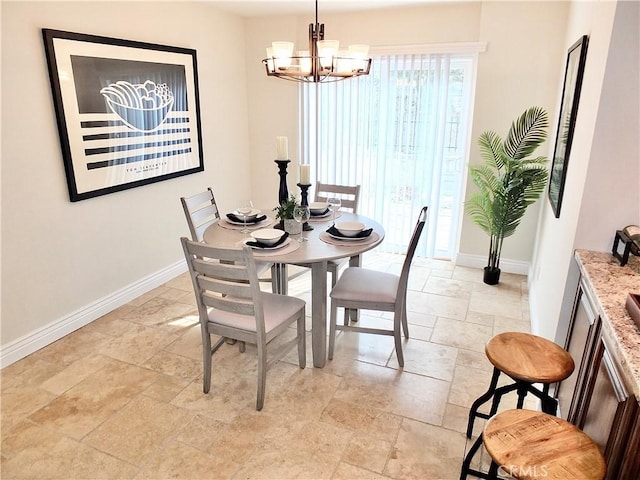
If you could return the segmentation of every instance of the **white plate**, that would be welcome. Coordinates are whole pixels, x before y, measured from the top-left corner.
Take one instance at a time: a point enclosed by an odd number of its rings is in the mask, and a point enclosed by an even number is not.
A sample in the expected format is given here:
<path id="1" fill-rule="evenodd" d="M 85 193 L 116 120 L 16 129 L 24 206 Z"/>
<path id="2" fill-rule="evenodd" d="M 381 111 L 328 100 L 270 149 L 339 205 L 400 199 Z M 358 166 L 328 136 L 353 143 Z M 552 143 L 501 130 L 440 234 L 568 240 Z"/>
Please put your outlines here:
<path id="1" fill-rule="evenodd" d="M 365 237 L 348 237 L 338 236 L 334 235 L 329 232 L 326 232 L 329 236 L 335 239 L 345 241 L 363 241 L 369 239 L 373 233 L 373 232 L 369 235 Z"/>
<path id="2" fill-rule="evenodd" d="M 268 220 L 269 220 L 268 217 L 263 220 L 261 220 L 257 222 L 251 222 L 249 221 L 246 223 L 247 227 L 251 227 L 262 224 L 264 222 Z M 238 222 L 234 221 L 229 218 L 225 216 L 225 220 L 230 224 L 244 226 L 244 222 L 242 221 Z"/>
<path id="3" fill-rule="evenodd" d="M 276 246 L 270 247 L 259 247 L 248 245 L 253 249 L 258 251 L 269 250 L 276 250 L 282 248 L 286 246 L 291 242 L 291 238 L 289 236 L 284 242 Z M 252 239 L 246 239 L 242 241 L 246 246 L 247 242 L 250 242 L 255 241 Z"/>

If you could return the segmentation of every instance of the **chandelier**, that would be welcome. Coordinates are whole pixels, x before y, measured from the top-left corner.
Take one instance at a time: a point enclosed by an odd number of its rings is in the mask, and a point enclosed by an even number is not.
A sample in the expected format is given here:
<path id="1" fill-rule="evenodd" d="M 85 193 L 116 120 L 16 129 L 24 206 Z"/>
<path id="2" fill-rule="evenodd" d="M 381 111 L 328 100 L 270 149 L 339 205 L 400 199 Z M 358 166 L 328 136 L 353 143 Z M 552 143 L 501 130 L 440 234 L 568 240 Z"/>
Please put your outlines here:
<path id="1" fill-rule="evenodd" d="M 309 43 L 308 50 L 297 51 L 294 56 L 294 42 L 274 41 L 271 47 L 267 49 L 267 57 L 261 61 L 265 66 L 267 75 L 292 81 L 313 83 L 324 82 L 334 82 L 358 76 L 369 74 L 372 59 L 368 57 L 369 45 L 349 45 L 348 50 L 339 50 L 339 40 L 324 40 L 324 24 L 318 24 L 318 0 L 315 4 L 315 24 L 309 24 Z"/>

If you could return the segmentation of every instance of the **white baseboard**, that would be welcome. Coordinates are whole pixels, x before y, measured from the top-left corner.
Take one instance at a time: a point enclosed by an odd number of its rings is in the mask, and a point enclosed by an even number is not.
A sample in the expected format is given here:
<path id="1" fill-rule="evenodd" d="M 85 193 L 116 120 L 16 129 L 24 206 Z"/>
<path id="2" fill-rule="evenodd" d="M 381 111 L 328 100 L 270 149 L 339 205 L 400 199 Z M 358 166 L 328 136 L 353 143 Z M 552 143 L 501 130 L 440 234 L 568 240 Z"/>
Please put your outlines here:
<path id="1" fill-rule="evenodd" d="M 483 255 L 475 255 L 460 253 L 458 253 L 455 260 L 456 265 L 474 268 L 484 268 L 487 264 L 487 257 Z M 500 268 L 502 272 L 524 275 L 528 275 L 530 266 L 529 262 L 518 261 L 501 258 L 500 261 Z"/>
<path id="2" fill-rule="evenodd" d="M 165 283 L 186 271 L 187 267 L 185 261 L 181 260 L 165 268 L 139 280 L 90 304 L 85 306 L 70 314 L 5 345 L 0 346 L 0 368 L 3 368 L 52 343 L 70 333 L 80 328 L 149 291 Z"/>

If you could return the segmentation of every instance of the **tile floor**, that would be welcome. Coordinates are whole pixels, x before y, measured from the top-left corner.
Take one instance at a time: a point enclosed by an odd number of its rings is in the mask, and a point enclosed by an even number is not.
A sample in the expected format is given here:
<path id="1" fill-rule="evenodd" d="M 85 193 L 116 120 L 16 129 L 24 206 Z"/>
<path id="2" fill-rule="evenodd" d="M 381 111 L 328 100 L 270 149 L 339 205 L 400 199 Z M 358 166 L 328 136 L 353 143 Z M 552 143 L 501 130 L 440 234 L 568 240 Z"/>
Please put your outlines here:
<path id="1" fill-rule="evenodd" d="M 226 345 L 215 355 L 211 394 L 202 394 L 200 333 L 190 279 L 185 274 L 1 371 L 1 412 L 2 438 L 0 471 L 2 479 L 166 479 L 173 478 L 190 479 L 456 479 L 468 443 L 464 434 L 469 405 L 487 388 L 492 370 L 483 353 L 485 341 L 500 331 L 529 331 L 526 277 L 504 273 L 497 288 L 482 284 L 480 270 L 458 267 L 449 262 L 416 258 L 412 266 L 408 307 L 411 338 L 405 342 L 405 368 L 399 371 L 391 338 L 345 332 L 339 334 L 335 357 L 322 369 L 312 368 L 309 332 L 307 369 L 299 370 L 295 350 L 268 372 L 265 408 L 255 412 L 256 380 L 255 349 L 240 354 L 236 346 Z M 364 256 L 365 267 L 399 272 L 403 256 L 369 253 Z M 308 273 L 291 281 L 290 293 L 310 301 Z M 362 323 L 390 324 L 390 315 L 363 311 Z"/>

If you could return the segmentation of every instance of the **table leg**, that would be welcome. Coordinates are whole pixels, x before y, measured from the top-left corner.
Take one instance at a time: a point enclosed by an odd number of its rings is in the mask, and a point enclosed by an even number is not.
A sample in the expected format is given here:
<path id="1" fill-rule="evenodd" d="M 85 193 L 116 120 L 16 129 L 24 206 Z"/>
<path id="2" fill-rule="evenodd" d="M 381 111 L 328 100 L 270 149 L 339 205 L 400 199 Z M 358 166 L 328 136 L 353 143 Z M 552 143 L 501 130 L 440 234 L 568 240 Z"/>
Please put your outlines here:
<path id="1" fill-rule="evenodd" d="M 288 295 L 288 276 L 287 265 L 285 264 L 275 263 L 272 268 L 272 273 L 275 277 L 275 281 L 273 282 L 274 292 L 283 295 Z"/>
<path id="2" fill-rule="evenodd" d="M 315 368 L 323 368 L 326 361 L 326 342 L 327 330 L 326 326 L 327 312 L 327 261 L 322 262 L 316 262 L 312 264 L 312 338 L 313 363 Z"/>

